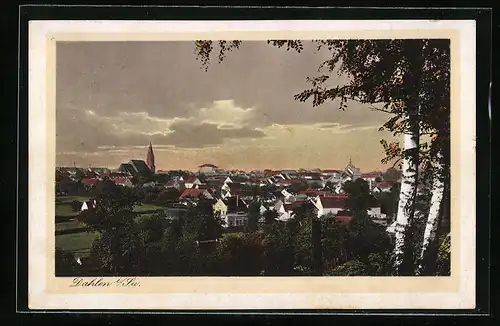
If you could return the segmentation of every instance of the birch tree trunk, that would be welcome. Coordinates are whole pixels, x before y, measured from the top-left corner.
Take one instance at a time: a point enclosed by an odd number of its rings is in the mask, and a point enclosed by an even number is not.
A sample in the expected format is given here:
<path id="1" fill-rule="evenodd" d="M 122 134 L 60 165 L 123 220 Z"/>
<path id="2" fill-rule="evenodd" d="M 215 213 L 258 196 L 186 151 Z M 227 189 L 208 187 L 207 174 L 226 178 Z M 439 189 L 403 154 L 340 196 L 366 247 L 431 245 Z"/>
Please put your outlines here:
<path id="1" fill-rule="evenodd" d="M 438 224 L 438 219 L 441 212 L 445 186 L 442 175 L 443 173 L 443 166 L 441 162 L 442 154 L 438 151 L 437 157 L 437 161 L 435 164 L 436 172 L 434 178 L 432 190 L 432 194 L 430 208 L 423 239 L 422 247 L 420 255 L 420 264 L 417 272 L 419 273 L 422 268 L 422 261 L 425 255 L 430 243 L 435 239 L 436 232 Z"/>
<path id="2" fill-rule="evenodd" d="M 402 177 L 401 187 L 395 227 L 395 233 L 394 266 L 395 270 L 398 275 L 405 274 L 407 271 L 402 263 L 408 263 L 404 262 L 407 239 L 406 235 L 409 224 L 412 222 L 415 209 L 415 199 L 417 191 L 418 165 L 419 129 L 417 116 L 410 116 L 409 119 L 410 128 L 404 133 L 404 151 Z"/>

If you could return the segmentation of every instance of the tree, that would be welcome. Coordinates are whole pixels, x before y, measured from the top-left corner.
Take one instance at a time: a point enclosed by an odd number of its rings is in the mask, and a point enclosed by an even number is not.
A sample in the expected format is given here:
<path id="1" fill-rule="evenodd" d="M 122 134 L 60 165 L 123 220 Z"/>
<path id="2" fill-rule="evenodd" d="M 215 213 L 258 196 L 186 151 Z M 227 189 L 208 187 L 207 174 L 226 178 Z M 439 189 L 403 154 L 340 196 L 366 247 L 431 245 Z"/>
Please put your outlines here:
<path id="1" fill-rule="evenodd" d="M 279 222 L 275 223 L 264 225 L 263 233 L 264 257 L 264 273 L 269 276 L 276 275 L 293 275 L 294 271 L 295 261 L 293 245 L 293 235 L 286 223 Z"/>
<path id="2" fill-rule="evenodd" d="M 327 48 L 331 53 L 331 58 L 322 63 L 319 70 L 322 75 L 306 79 L 313 87 L 298 94 L 293 97 L 301 102 L 313 97 L 313 107 L 340 98 L 339 108 L 343 110 L 347 109 L 347 101 L 355 101 L 369 105 L 373 109 L 386 112 L 393 116 L 380 128 L 391 131 L 396 135 L 404 135 L 404 147 L 400 148 L 398 142 L 389 144 L 385 140 L 381 140 L 386 156 L 384 163 L 397 159 L 396 164 L 402 164 L 402 182 L 397 216 L 394 267 L 398 275 L 414 274 L 413 257 L 413 247 L 406 236 L 414 218 L 414 202 L 417 190 L 419 158 L 421 149 L 426 147 L 428 143 L 420 144 L 420 136 L 427 132 L 440 132 L 446 141 L 447 123 L 439 123 L 440 120 L 449 121 L 449 40 L 435 39 L 394 39 L 390 40 L 320 40 L 314 41 L 318 49 Z M 214 41 L 196 41 L 197 55 L 207 69 Z M 292 49 L 300 53 L 303 49 L 303 42 L 299 40 L 270 40 L 267 42 L 279 48 Z M 218 56 L 219 62 L 223 61 L 226 52 L 239 48 L 241 41 L 218 41 L 220 51 Z M 344 85 L 328 86 L 327 82 L 334 71 L 352 78 Z M 427 160 L 432 161 L 443 146 L 432 145 Z"/>
<path id="3" fill-rule="evenodd" d="M 210 200 L 201 199 L 196 206 L 191 208 L 182 220 L 184 232 L 185 235 L 189 235 L 189 240 L 196 241 L 215 240 L 220 238 L 222 234 L 222 219 L 217 215 L 213 211 L 212 201 Z"/>
<path id="4" fill-rule="evenodd" d="M 168 188 L 159 192 L 155 201 L 158 204 L 164 205 L 170 203 L 171 203 L 179 199 L 180 195 L 181 195 L 180 191 L 175 188 Z"/>
<path id="5" fill-rule="evenodd" d="M 401 171 L 393 167 L 391 167 L 385 171 L 382 175 L 382 179 L 386 181 L 399 181 L 402 175 Z"/>
<path id="6" fill-rule="evenodd" d="M 74 275 L 78 270 L 78 265 L 74 256 L 72 252 L 66 251 L 56 247 L 55 252 L 55 276 L 70 276 Z"/>
<path id="7" fill-rule="evenodd" d="M 96 202 L 95 206 L 82 212 L 78 215 L 77 219 L 86 225 L 87 229 L 91 231 L 96 231 L 100 233 L 100 237 L 94 242 L 91 252 L 91 256 L 101 262 L 101 267 L 104 272 L 115 274 L 131 271 L 137 263 L 136 259 L 138 239 L 138 229 L 135 220 L 136 215 L 133 211 L 134 206 L 138 203 L 138 198 L 131 190 L 125 187 L 120 187 L 111 181 L 108 180 L 97 183 L 93 191 L 93 196 Z"/>
<path id="8" fill-rule="evenodd" d="M 296 194 L 302 192 L 300 191 L 304 191 L 309 188 L 308 184 L 304 181 L 299 181 L 301 182 L 295 182 L 291 184 L 288 188 L 289 191 Z"/>
<path id="9" fill-rule="evenodd" d="M 72 210 L 75 212 L 79 212 L 82 205 L 83 204 L 79 201 L 77 200 L 73 200 L 75 201 L 72 201 L 70 205 Z"/>
<path id="10" fill-rule="evenodd" d="M 375 203 L 375 199 L 370 193 L 369 184 L 364 180 L 359 178 L 354 181 L 347 181 L 343 186 L 344 191 L 348 194 L 346 206 L 352 212 L 354 217 L 360 218 L 367 218 L 367 212 L 370 207 Z"/>
<path id="11" fill-rule="evenodd" d="M 258 222 L 260 218 L 260 208 L 261 204 L 257 201 L 253 201 L 249 206 L 249 210 L 247 216 L 248 221 L 248 225 L 247 226 L 249 231 L 252 232 L 256 231 L 257 229 Z"/>
<path id="12" fill-rule="evenodd" d="M 310 188 L 313 189 L 322 189 L 323 187 L 321 183 L 319 182 L 315 182 L 311 184 Z"/>
<path id="13" fill-rule="evenodd" d="M 272 224 L 276 222 L 276 220 L 279 216 L 279 214 L 274 210 L 269 209 L 265 211 L 263 215 L 265 224 Z"/>

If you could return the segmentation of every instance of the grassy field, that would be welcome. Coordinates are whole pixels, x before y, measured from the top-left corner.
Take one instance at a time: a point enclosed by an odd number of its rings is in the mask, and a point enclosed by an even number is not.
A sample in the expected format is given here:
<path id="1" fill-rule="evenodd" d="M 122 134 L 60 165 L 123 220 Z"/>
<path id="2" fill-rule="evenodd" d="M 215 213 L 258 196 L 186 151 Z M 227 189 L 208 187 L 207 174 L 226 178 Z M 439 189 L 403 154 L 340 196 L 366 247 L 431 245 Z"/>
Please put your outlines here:
<path id="1" fill-rule="evenodd" d="M 228 238 L 233 237 L 238 238 L 244 233 L 242 232 L 229 232 L 227 233 L 223 233 L 222 237 L 230 237 Z"/>
<path id="2" fill-rule="evenodd" d="M 55 215 L 58 216 L 64 216 L 69 217 L 78 215 L 78 212 L 75 212 L 69 204 L 63 203 L 57 203 L 55 207 Z"/>
<path id="3" fill-rule="evenodd" d="M 86 196 L 58 196 L 60 197 L 56 197 L 56 203 L 70 203 L 75 200 L 82 202 L 87 200 L 90 198 Z"/>
<path id="4" fill-rule="evenodd" d="M 134 207 L 134 211 L 137 212 L 147 211 L 160 210 L 165 209 L 165 207 L 152 204 L 141 204 L 143 205 L 138 205 Z"/>
<path id="5" fill-rule="evenodd" d="M 71 203 L 76 200 L 77 201 L 83 202 L 89 199 L 89 197 L 79 196 L 59 196 L 61 197 L 56 197 L 55 210 L 55 215 L 57 216 L 72 217 L 78 215 L 78 212 L 73 211 L 71 207 Z"/>
<path id="6" fill-rule="evenodd" d="M 55 228 L 56 231 L 64 230 L 75 229 L 80 228 L 84 226 L 83 224 L 76 220 L 71 219 L 66 222 L 62 222 L 56 223 Z"/>
<path id="7" fill-rule="evenodd" d="M 93 241 L 98 237 L 99 233 L 82 232 L 78 233 L 63 235 L 56 236 L 56 247 L 66 251 L 70 251 L 79 256 L 86 256 L 89 254 Z"/>

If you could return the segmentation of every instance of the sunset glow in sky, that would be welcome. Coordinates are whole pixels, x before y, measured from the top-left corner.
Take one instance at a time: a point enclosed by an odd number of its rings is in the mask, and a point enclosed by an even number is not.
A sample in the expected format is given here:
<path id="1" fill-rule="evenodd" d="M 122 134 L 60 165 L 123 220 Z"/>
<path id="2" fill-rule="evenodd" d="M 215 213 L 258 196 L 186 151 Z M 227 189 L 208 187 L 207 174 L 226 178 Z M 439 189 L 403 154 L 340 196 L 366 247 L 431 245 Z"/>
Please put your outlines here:
<path id="1" fill-rule="evenodd" d="M 56 101 L 57 119 L 56 165 L 61 166 L 87 166 L 115 168 L 131 159 L 145 159 L 148 145 L 152 142 L 155 153 L 157 170 L 180 169 L 192 170 L 204 163 L 214 164 L 222 168 L 250 170 L 256 169 L 321 168 L 328 169 L 343 168 L 351 158 L 355 165 L 365 171 L 388 168 L 379 161 L 384 157 L 380 139 L 392 139 L 392 133 L 377 131 L 388 118 L 387 114 L 375 111 L 351 101 L 346 111 L 340 111 L 336 102 L 312 108 L 312 99 L 304 103 L 293 100 L 294 95 L 307 88 L 306 77 L 319 75 L 317 66 L 329 56 L 328 50 L 316 53 L 312 44 L 299 54 L 275 48 L 263 41 L 244 41 L 239 50 L 229 53 L 226 60 L 220 64 L 214 59 L 206 73 L 194 54 L 195 42 L 61 42 L 57 43 Z M 332 86 L 345 82 L 345 76 L 331 79 Z"/>

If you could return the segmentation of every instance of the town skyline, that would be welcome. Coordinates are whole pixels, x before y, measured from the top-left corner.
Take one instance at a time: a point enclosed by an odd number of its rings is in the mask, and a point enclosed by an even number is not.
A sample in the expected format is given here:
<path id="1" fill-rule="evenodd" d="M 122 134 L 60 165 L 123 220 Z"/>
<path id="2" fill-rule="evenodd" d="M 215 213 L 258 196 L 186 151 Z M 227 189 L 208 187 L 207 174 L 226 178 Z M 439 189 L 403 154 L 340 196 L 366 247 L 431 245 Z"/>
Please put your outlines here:
<path id="1" fill-rule="evenodd" d="M 340 171 L 344 169 L 346 165 L 351 164 L 356 167 L 358 166 L 352 161 L 351 157 L 348 162 L 347 162 L 341 166 L 333 167 L 317 167 L 313 168 L 299 167 L 277 167 L 279 168 L 271 167 L 263 168 L 243 169 L 236 167 L 231 167 L 229 168 L 208 162 L 203 163 L 196 165 L 192 168 L 179 167 L 169 168 L 158 168 L 155 160 L 154 163 L 156 172 L 173 171 L 178 170 L 182 170 L 194 172 L 198 171 L 201 166 L 206 165 L 213 165 L 217 167 L 217 169 L 228 171 L 242 171 L 246 172 L 255 171 L 290 171 L 309 170 L 307 171 L 320 170 L 325 171 L 332 170 L 336 170 Z M 106 168 L 112 170 L 117 170 L 122 162 L 116 166 L 96 165 L 90 164 L 87 166 L 80 165 L 75 161 L 70 164 L 58 164 L 55 168 L 66 168 L 73 167 L 82 169 L 89 168 Z M 366 170 L 362 170 L 365 172 L 385 171 L 393 166 L 389 166 L 380 169 Z M 153 144 L 150 143 L 146 148 L 148 150 L 148 154 L 146 154 L 146 159 L 138 158 L 130 158 L 130 160 L 140 160 L 146 163 L 147 159 L 147 155 L 149 155 L 149 146 Z"/>
<path id="2" fill-rule="evenodd" d="M 213 63 L 205 73 L 194 53 L 194 42 L 57 42 L 56 121 L 56 165 L 61 166 L 72 166 L 75 161 L 80 166 L 97 166 L 113 168 L 130 159 L 145 159 L 149 141 L 154 145 L 157 170 L 195 170 L 198 165 L 209 163 L 230 169 L 252 170 L 273 169 L 341 169 L 350 159 L 363 171 L 384 170 L 390 167 L 380 162 L 384 155 L 379 139 L 393 140 L 392 134 L 378 130 L 387 119 L 387 114 L 375 111 L 356 102 L 349 102 L 346 111 L 340 111 L 336 102 L 313 108 L 310 102 L 303 103 L 293 99 L 293 95 L 309 87 L 305 81 L 306 77 L 315 75 L 318 66 L 328 53 L 318 52 L 307 46 L 300 55 L 274 48 L 262 41 L 246 42 L 221 64 Z M 338 77 L 333 83 L 343 84 L 344 77 Z"/>

